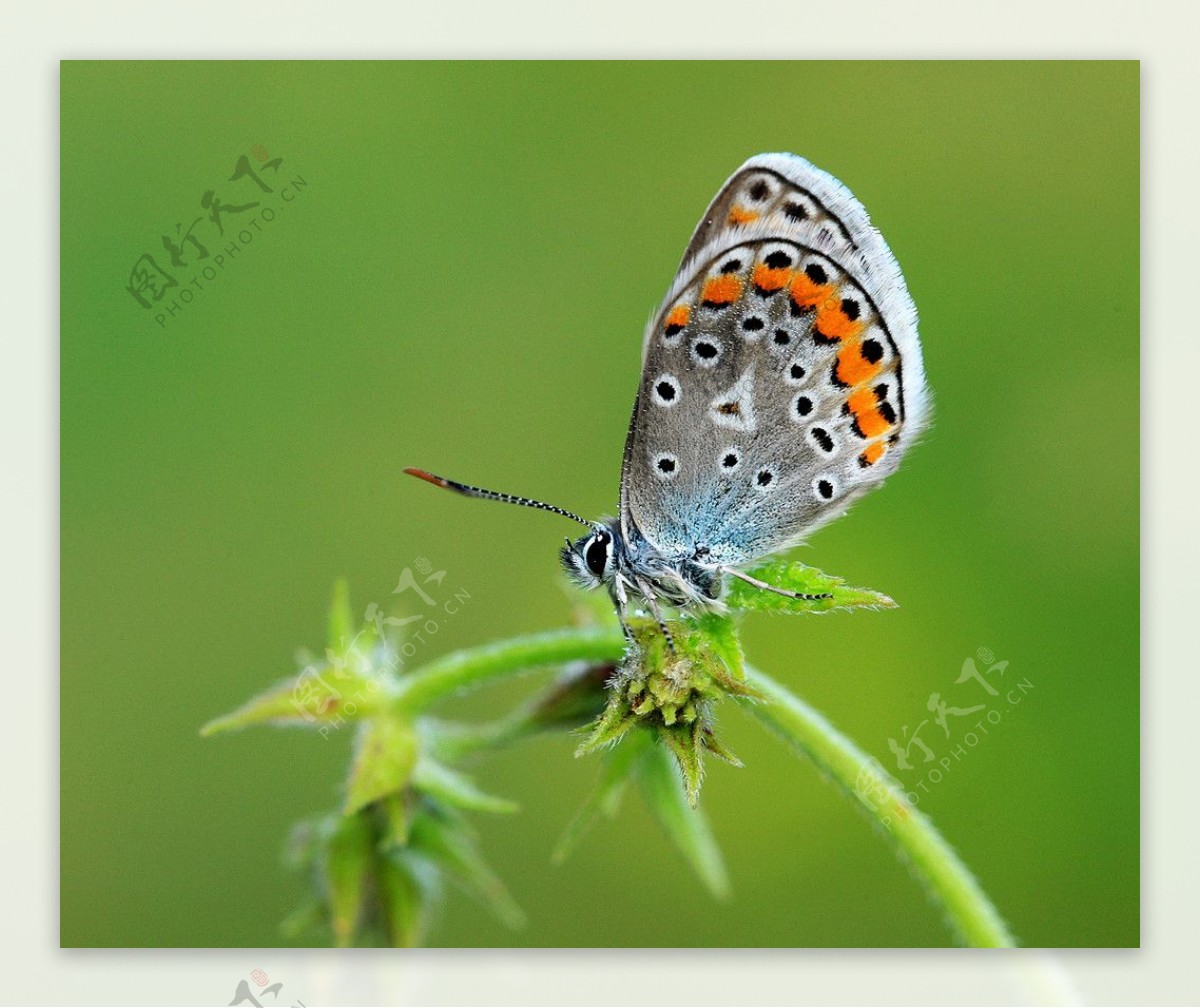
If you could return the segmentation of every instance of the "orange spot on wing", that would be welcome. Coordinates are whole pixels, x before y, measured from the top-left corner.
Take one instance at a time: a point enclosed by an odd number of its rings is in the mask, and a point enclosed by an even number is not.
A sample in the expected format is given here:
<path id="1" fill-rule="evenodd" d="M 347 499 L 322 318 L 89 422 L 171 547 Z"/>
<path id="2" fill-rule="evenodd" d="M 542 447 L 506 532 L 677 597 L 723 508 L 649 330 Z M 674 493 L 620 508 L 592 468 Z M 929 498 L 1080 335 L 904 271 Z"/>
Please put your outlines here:
<path id="1" fill-rule="evenodd" d="M 690 307 L 685 304 L 681 304 L 675 306 L 666 317 L 664 323 L 664 327 L 677 327 L 682 328 L 688 324 L 690 317 Z"/>
<path id="2" fill-rule="evenodd" d="M 863 356 L 860 343 L 853 343 L 840 350 L 837 357 L 836 372 L 837 380 L 846 386 L 856 386 L 870 380 L 882 370 L 881 362 L 872 363 Z"/>
<path id="3" fill-rule="evenodd" d="M 891 426 L 876 407 L 871 410 L 856 416 L 858 427 L 866 438 L 874 438 L 886 432 Z"/>
<path id="4" fill-rule="evenodd" d="M 703 290 L 702 299 L 704 303 L 715 305 L 724 305 L 732 303 L 740 297 L 743 290 L 742 280 L 734 274 L 722 274 L 707 281 Z"/>
<path id="5" fill-rule="evenodd" d="M 792 277 L 792 271 L 785 268 L 771 268 L 762 263 L 758 263 L 755 268 L 753 274 L 753 281 L 756 287 L 764 291 L 769 292 L 780 290 L 788 284 Z"/>
<path id="6" fill-rule="evenodd" d="M 839 303 L 835 305 L 824 305 L 818 311 L 815 325 L 826 338 L 839 340 L 852 338 L 857 336 L 864 330 L 864 322 L 847 318 Z"/>
<path id="7" fill-rule="evenodd" d="M 857 416 L 875 408 L 877 400 L 873 389 L 863 388 L 855 392 L 849 397 L 847 402 L 851 412 Z"/>
<path id="8" fill-rule="evenodd" d="M 855 418 L 858 429 L 866 438 L 874 438 L 887 431 L 891 425 L 878 407 L 878 399 L 873 389 L 863 388 L 851 394 L 847 401 L 847 405 Z M 882 456 L 886 448 L 881 441 L 867 447 L 863 454 L 866 464 L 873 464 Z"/>
<path id="9" fill-rule="evenodd" d="M 729 215 L 728 220 L 729 224 L 734 225 L 750 223 L 758 219 L 759 213 L 745 209 L 739 206 L 734 206 Z"/>
<path id="10" fill-rule="evenodd" d="M 835 288 L 833 284 L 817 284 L 803 272 L 797 272 L 791 284 L 791 296 L 796 305 L 802 308 L 813 308 L 819 305 L 824 306 L 831 303 L 836 305 Z"/>
<path id="11" fill-rule="evenodd" d="M 876 441 L 869 445 L 863 452 L 861 456 L 867 465 L 873 465 L 884 455 L 887 449 L 886 443 L 882 441 Z"/>

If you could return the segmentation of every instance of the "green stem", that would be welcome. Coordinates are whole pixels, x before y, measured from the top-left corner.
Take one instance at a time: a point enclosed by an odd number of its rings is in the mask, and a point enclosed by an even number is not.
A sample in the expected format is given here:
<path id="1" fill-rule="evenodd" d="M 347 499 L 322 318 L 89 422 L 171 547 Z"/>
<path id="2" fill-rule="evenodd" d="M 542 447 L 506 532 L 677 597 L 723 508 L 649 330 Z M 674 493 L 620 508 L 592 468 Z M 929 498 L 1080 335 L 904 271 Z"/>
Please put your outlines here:
<path id="1" fill-rule="evenodd" d="M 914 872 L 944 909 L 951 925 L 965 944 L 975 947 L 1016 947 L 1015 939 L 977 881 L 928 818 L 909 802 L 902 787 L 878 763 L 832 726 L 823 716 L 760 671 L 747 667 L 747 681 L 765 697 L 766 703 L 749 705 L 750 711 L 820 767 L 884 829 Z"/>
<path id="2" fill-rule="evenodd" d="M 977 947 L 1014 947 L 1014 939 L 976 880 L 928 819 L 908 801 L 903 788 L 872 759 L 838 731 L 825 718 L 766 675 L 747 666 L 747 681 L 765 698 L 765 702 L 749 704 L 750 711 L 821 768 L 881 825 L 931 894 L 943 906 L 951 925 L 965 943 Z M 457 652 L 434 661 L 401 679 L 393 702 L 398 710 L 410 714 L 422 712 L 439 700 L 493 680 L 574 661 L 613 661 L 621 659 L 626 645 L 620 633 L 609 629 L 564 629 Z"/>
<path id="3" fill-rule="evenodd" d="M 400 679 L 393 701 L 396 709 L 410 714 L 419 713 L 441 699 L 495 679 L 579 660 L 592 661 L 617 661 L 624 655 L 625 643 L 621 633 L 605 628 L 563 629 L 562 630 L 519 638 L 449 654 Z"/>

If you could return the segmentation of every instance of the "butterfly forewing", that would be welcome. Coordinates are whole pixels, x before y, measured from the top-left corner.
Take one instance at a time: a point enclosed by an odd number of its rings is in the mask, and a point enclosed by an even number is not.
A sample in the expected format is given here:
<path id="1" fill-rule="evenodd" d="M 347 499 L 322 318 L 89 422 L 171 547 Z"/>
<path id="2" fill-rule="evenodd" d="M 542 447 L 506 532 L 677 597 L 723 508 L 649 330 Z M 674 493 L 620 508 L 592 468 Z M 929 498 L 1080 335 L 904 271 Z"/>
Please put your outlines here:
<path id="1" fill-rule="evenodd" d="M 839 182 L 795 155 L 761 155 L 748 161 L 722 188 L 695 232 L 674 285 L 647 330 L 642 377 L 626 448 L 622 480 L 622 521 L 633 524 L 664 556 L 705 556 L 713 563 L 738 565 L 787 547 L 838 513 L 895 469 L 901 454 L 923 424 L 926 399 L 915 312 L 896 262 L 860 204 Z"/>

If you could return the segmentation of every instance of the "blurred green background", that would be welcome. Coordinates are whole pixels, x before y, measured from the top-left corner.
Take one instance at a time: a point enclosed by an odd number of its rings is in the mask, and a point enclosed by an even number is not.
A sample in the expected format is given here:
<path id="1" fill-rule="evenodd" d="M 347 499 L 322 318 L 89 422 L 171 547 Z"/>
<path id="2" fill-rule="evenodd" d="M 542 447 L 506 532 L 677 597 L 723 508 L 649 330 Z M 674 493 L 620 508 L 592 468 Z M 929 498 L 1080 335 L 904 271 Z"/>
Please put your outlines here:
<path id="1" fill-rule="evenodd" d="M 808 563 L 894 595 L 899 611 L 745 620 L 748 655 L 809 700 L 912 788 L 1027 945 L 1138 945 L 1138 112 L 1137 63 L 66 63 L 61 66 L 61 943 L 66 946 L 271 946 L 305 886 L 280 864 L 290 822 L 335 807 L 352 736 L 262 729 L 201 741 L 198 726 L 293 671 L 296 646 L 322 646 L 330 583 L 345 574 L 358 610 L 388 599 L 402 569 L 425 557 L 473 600 L 430 639 L 422 656 L 559 625 L 569 616 L 554 554 L 570 525 L 554 517 L 452 498 L 401 475 L 410 464 L 598 515 L 612 512 L 644 321 L 666 289 L 694 223 L 722 181 L 751 153 L 791 149 L 838 176 L 862 199 L 899 258 L 919 309 L 936 423 L 896 476 L 797 554 Z M 477 818 L 486 852 L 531 919 L 514 933 L 453 892 L 430 942 L 449 946 L 926 946 L 949 941 L 938 912 L 849 802 L 729 703 L 722 730 L 747 767 L 711 766 L 702 799 L 730 865 L 735 899 L 719 906 L 700 888 L 633 792 L 615 822 L 602 821 L 566 866 L 551 867 L 549 852 L 600 768 L 563 737 L 529 743 L 479 766 L 480 783 L 523 804 L 517 816 Z M 186 285 L 196 269 L 171 269 L 161 236 L 203 214 L 208 189 L 227 207 L 260 199 L 252 178 L 226 181 L 251 148 L 275 215 L 163 326 L 125 289 L 143 252 Z M 1004 683 L 1031 683 L 1018 707 L 996 700 L 1003 719 L 938 782 L 896 768 L 886 741 L 926 719 L 930 693 L 967 707 L 987 698 L 974 684 L 953 685 L 965 660 L 984 647 L 1010 663 Z M 460 713 L 500 712 L 534 686 L 528 679 L 463 700 Z M 931 721 L 921 734 L 939 758 L 953 747 Z M 207 218 L 194 231 L 220 252 Z M 285 204 L 280 180 L 305 180 Z"/>

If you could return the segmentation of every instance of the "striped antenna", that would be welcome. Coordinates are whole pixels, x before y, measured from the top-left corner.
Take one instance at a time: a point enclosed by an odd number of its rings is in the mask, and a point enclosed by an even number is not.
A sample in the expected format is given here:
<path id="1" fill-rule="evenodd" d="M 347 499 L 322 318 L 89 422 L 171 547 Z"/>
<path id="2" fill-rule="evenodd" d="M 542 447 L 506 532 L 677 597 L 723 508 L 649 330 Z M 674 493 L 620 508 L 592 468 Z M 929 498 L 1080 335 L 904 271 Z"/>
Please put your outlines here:
<path id="1" fill-rule="evenodd" d="M 522 497 L 484 489 L 444 478 L 417 468 L 404 468 L 405 473 L 437 486 L 451 490 L 466 496 L 499 501 L 549 511 L 571 519 L 590 528 L 596 528 L 595 523 L 590 522 L 567 510 L 545 503 Z"/>

